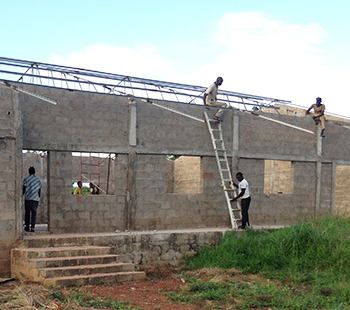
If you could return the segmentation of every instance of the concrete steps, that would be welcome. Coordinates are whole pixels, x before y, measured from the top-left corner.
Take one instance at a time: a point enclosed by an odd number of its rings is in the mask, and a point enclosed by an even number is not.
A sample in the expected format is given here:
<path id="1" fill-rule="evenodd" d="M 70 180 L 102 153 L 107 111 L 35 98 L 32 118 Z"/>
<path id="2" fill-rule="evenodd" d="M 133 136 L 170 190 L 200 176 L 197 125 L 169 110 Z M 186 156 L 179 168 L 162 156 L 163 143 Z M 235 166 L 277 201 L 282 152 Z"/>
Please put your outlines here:
<path id="1" fill-rule="evenodd" d="M 108 246 L 70 246 L 52 247 L 24 248 L 19 248 L 11 250 L 11 276 L 18 279 L 25 278 L 40 282 L 48 286 L 76 286 L 88 284 L 96 284 L 130 282 L 145 279 L 145 273 L 141 271 L 134 271 L 135 268 L 133 264 L 123 262 L 124 256 L 113 254 L 114 250 Z"/>

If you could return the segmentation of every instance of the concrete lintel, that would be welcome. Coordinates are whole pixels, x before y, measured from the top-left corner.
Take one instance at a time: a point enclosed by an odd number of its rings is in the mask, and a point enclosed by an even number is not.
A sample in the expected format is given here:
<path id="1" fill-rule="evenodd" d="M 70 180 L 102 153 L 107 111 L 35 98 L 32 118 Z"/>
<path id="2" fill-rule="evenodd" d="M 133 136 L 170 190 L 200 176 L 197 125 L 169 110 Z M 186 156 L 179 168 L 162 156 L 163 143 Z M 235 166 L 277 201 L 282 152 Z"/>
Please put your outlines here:
<path id="1" fill-rule="evenodd" d="M 306 156 L 290 155 L 271 153 L 252 153 L 244 151 L 238 151 L 239 156 L 240 158 L 255 159 L 261 159 L 282 160 L 290 161 L 309 162 L 314 162 L 318 161 L 319 158 L 316 156 Z"/>

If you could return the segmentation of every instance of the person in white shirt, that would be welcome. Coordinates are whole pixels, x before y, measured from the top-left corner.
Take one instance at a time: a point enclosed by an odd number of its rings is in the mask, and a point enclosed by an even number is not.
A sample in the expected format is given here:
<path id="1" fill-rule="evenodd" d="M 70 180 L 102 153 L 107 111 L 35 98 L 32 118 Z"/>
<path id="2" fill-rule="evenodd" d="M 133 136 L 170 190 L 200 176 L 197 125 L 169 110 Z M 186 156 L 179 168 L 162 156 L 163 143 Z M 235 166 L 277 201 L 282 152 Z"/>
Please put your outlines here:
<path id="1" fill-rule="evenodd" d="M 231 199 L 232 203 L 239 199 L 241 199 L 242 224 L 237 228 L 241 229 L 245 229 L 248 225 L 248 227 L 250 226 L 248 212 L 251 200 L 250 193 L 249 184 L 244 178 L 242 173 L 238 172 L 236 175 L 236 177 L 239 182 L 238 186 L 237 184 L 233 182 L 233 184 L 237 189 L 238 187 L 238 195 L 234 198 Z"/>

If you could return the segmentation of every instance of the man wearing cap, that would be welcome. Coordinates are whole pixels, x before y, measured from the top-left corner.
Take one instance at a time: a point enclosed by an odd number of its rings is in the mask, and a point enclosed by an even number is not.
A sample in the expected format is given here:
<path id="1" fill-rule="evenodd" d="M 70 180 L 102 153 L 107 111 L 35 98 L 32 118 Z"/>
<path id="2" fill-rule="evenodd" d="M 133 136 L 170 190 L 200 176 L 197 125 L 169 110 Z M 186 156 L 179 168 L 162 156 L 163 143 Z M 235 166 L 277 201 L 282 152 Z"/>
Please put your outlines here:
<path id="1" fill-rule="evenodd" d="M 39 178 L 35 177 L 35 168 L 30 166 L 29 171 L 29 176 L 25 177 L 23 181 L 23 194 L 25 194 L 25 231 L 29 231 L 29 223 L 31 226 L 31 232 L 35 232 L 35 228 L 37 209 L 40 199 L 42 184 Z"/>
<path id="2" fill-rule="evenodd" d="M 321 133 L 321 137 L 324 137 L 325 123 L 325 115 L 324 117 L 325 105 L 320 103 L 322 102 L 322 99 L 320 97 L 317 97 L 316 100 L 316 104 L 312 104 L 310 108 L 306 111 L 306 115 L 309 114 L 310 110 L 313 109 L 314 109 L 314 114 L 313 118 L 316 124 L 317 126 L 320 121 L 321 123 L 321 129 L 322 129 Z"/>
<path id="3" fill-rule="evenodd" d="M 221 107 L 226 107 L 227 105 L 228 104 L 222 102 L 218 102 L 216 97 L 218 92 L 218 86 L 222 85 L 223 79 L 222 77 L 218 77 L 214 83 L 208 87 L 204 94 L 203 101 L 204 101 L 204 105 L 214 106 Z M 222 122 L 221 115 L 222 115 L 224 111 L 223 109 L 219 109 L 213 118 L 214 119 Z"/>

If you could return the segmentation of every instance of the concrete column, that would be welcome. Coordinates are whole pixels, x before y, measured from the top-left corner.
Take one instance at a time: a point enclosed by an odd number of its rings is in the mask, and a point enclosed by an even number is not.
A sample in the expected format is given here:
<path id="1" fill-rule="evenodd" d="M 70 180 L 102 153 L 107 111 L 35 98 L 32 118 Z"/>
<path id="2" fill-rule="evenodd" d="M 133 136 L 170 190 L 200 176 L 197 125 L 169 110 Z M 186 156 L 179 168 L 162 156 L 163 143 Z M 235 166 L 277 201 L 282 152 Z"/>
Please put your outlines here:
<path id="1" fill-rule="evenodd" d="M 134 99 L 130 99 L 128 103 L 129 105 L 129 145 L 132 146 L 136 146 L 137 144 L 137 132 L 136 127 L 137 129 L 137 115 L 136 102 Z"/>
<path id="2" fill-rule="evenodd" d="M 318 160 L 316 164 L 316 181 L 315 202 L 314 217 L 317 217 L 318 215 L 318 210 L 320 209 L 321 199 L 321 182 L 322 166 L 322 162 Z"/>
<path id="3" fill-rule="evenodd" d="M 332 174 L 331 194 L 331 214 L 335 215 L 335 196 L 336 178 L 336 167 L 337 167 L 336 163 L 333 162 L 332 165 Z"/>
<path id="4" fill-rule="evenodd" d="M 234 175 L 239 169 L 239 160 L 238 156 L 239 144 L 239 116 L 235 113 L 233 116 L 233 131 L 232 135 L 233 139 L 232 138 L 233 144 L 232 142 L 233 147 L 232 152 L 233 150 L 232 166 L 232 170 Z"/>
<path id="5" fill-rule="evenodd" d="M 321 160 L 322 152 L 322 137 L 320 137 L 321 132 L 321 128 L 320 126 L 316 126 L 317 130 L 316 131 L 316 153 L 317 157 L 316 170 L 316 183 L 315 200 L 314 217 L 318 217 L 318 210 L 320 209 L 321 203 L 321 185 L 322 165 L 322 158 Z"/>
<path id="6" fill-rule="evenodd" d="M 23 148 L 22 139 L 23 141 L 22 134 L 22 128 L 21 115 L 19 101 L 19 93 L 12 91 L 13 113 L 13 125 L 15 137 L 15 151 L 16 155 L 15 159 L 16 189 L 15 188 L 16 195 L 15 199 L 16 221 L 16 238 L 22 236 L 23 232 L 23 221 L 22 217 L 23 211 L 24 206 L 22 202 L 22 179 L 23 163 L 22 146 Z"/>
<path id="7" fill-rule="evenodd" d="M 125 226 L 127 230 L 135 230 L 135 223 L 136 201 L 136 175 L 137 159 L 137 155 L 134 151 L 130 151 L 128 161 L 127 184 L 127 195 L 126 210 L 125 215 L 126 213 L 125 222 Z"/>

